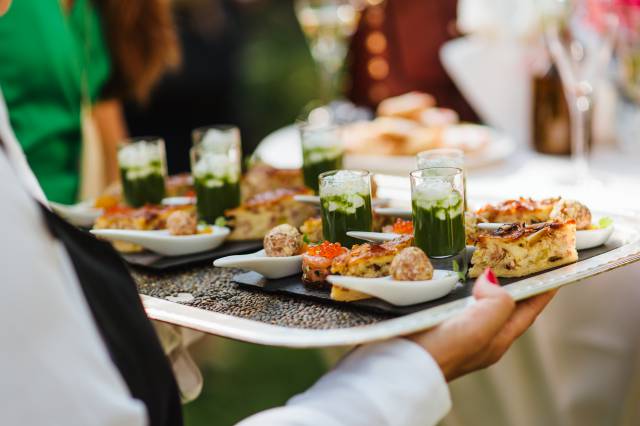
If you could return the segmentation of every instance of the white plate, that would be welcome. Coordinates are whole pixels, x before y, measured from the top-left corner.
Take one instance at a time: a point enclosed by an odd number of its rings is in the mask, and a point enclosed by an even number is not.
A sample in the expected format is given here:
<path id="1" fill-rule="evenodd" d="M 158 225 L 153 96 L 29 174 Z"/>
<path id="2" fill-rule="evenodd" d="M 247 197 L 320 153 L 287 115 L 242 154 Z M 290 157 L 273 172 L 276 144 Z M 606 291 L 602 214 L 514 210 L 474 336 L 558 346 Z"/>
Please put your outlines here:
<path id="1" fill-rule="evenodd" d="M 273 132 L 265 137 L 258 146 L 255 151 L 261 160 L 277 168 L 300 168 L 302 164 L 302 156 L 299 139 L 299 134 L 295 125 L 289 125 Z M 351 154 L 346 154 L 343 167 L 351 169 L 365 169 L 375 173 L 384 173 L 400 175 L 406 175 L 417 167 L 415 156 L 386 156 Z M 480 168 L 506 159 L 515 151 L 516 145 L 512 140 L 496 130 L 492 129 L 492 136 L 486 147 L 476 153 L 470 154 L 465 157 L 465 165 L 467 169 Z"/>
<path id="2" fill-rule="evenodd" d="M 54 202 L 49 202 L 51 209 L 60 216 L 75 226 L 86 227 L 90 227 L 94 224 L 95 220 L 103 214 L 103 209 L 93 207 L 93 201 L 86 201 L 84 202 L 72 205 L 66 205 Z"/>
<path id="3" fill-rule="evenodd" d="M 229 256 L 218 259 L 214 261 L 213 265 L 217 267 L 222 267 L 246 269 L 254 271 L 269 279 L 277 279 L 297 274 L 302 272 L 302 255 L 283 257 L 267 257 L 264 250 L 250 254 Z"/>
<path id="4" fill-rule="evenodd" d="M 393 240 L 401 236 L 401 234 L 391 233 L 376 232 L 356 231 L 348 231 L 347 234 L 349 237 L 356 238 L 361 240 L 370 242 L 379 243 Z"/>
<path id="5" fill-rule="evenodd" d="M 614 225 L 611 225 L 606 228 L 602 229 L 578 230 L 576 232 L 576 250 L 584 250 L 594 248 L 604 244 L 607 242 L 613 233 L 614 229 Z M 503 223 L 479 223 L 477 228 L 487 230 L 495 230 L 504 225 Z"/>
<path id="6" fill-rule="evenodd" d="M 404 306 L 431 301 L 442 297 L 448 294 L 452 291 L 459 279 L 458 275 L 454 272 L 442 270 L 434 270 L 433 279 L 421 281 L 399 281 L 393 280 L 390 276 L 379 278 L 367 278 L 333 275 L 327 276 L 327 281 L 333 284 L 353 290 L 359 291 L 386 301 L 395 305 Z"/>
<path id="7" fill-rule="evenodd" d="M 96 229 L 89 231 L 98 237 L 114 241 L 123 241 L 139 245 L 157 253 L 167 256 L 177 256 L 197 253 L 214 249 L 218 247 L 223 243 L 230 232 L 229 228 L 224 227 L 212 226 L 214 232 L 208 233 L 202 233 L 193 235 L 177 236 L 171 235 L 168 230 L 147 231 L 137 230 L 101 229 Z"/>

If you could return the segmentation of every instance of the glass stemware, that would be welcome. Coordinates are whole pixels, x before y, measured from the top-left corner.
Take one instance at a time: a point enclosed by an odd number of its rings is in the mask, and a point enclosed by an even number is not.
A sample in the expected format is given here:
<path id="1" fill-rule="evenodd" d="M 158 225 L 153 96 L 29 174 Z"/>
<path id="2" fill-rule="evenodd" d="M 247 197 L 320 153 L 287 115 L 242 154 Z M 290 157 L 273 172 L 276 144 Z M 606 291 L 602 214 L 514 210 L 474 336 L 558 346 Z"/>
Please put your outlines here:
<path id="1" fill-rule="evenodd" d="M 617 20 L 613 14 L 606 13 L 607 8 L 602 6 L 604 27 L 597 29 L 589 23 L 589 6 L 584 0 L 558 0 L 558 5 L 566 12 L 565 19 L 551 19 L 545 27 L 545 37 L 551 57 L 558 69 L 568 103 L 571 126 L 571 153 L 574 170 L 566 183 L 583 184 L 590 178 L 588 165 L 589 143 L 591 136 L 593 109 L 593 96 L 594 86 L 604 74 L 607 66 L 611 60 L 615 30 L 617 26 Z M 595 0 L 603 4 L 610 3 L 606 0 Z"/>
<path id="2" fill-rule="evenodd" d="M 338 93 L 340 78 L 340 72 L 348 51 L 348 40 L 355 31 L 359 21 L 361 10 L 360 4 L 355 0 L 296 0 L 295 5 L 296 16 L 307 39 L 311 54 L 316 64 L 320 77 L 320 99 L 325 104 L 334 99 Z"/>

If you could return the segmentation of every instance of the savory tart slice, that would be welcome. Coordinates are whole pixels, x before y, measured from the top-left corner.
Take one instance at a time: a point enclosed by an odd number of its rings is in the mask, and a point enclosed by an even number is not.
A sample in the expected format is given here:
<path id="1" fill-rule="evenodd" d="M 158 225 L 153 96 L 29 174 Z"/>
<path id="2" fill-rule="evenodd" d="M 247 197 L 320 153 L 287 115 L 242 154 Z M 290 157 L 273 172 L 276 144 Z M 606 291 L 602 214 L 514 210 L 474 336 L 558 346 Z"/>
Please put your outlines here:
<path id="1" fill-rule="evenodd" d="M 506 225 L 491 233 L 479 235 L 474 253 L 471 260 L 472 266 L 469 272 L 470 277 L 478 277 L 487 267 L 491 267 L 496 275 L 500 277 L 521 277 L 555 267 L 577 261 L 578 257 L 576 246 L 576 228 L 574 220 L 563 223 L 552 222 L 529 225 L 517 224 Z"/>
<path id="2" fill-rule="evenodd" d="M 334 260 L 330 272 L 342 275 L 351 276 L 374 278 L 386 276 L 390 273 L 389 269 L 392 261 L 396 254 L 413 243 L 413 236 L 409 235 L 403 235 L 394 240 L 379 244 L 370 244 L 354 245 L 351 251 L 337 257 Z"/>
<path id="3" fill-rule="evenodd" d="M 477 214 L 485 221 L 495 223 L 521 223 L 530 224 L 548 221 L 551 212 L 559 198 L 549 198 L 541 200 L 536 200 L 521 197 L 518 199 L 506 200 L 494 205 L 488 204 L 477 211 Z"/>
<path id="4" fill-rule="evenodd" d="M 302 225 L 304 221 L 315 214 L 314 206 L 295 201 L 294 196 L 300 194 L 311 194 L 311 190 L 304 188 L 281 188 L 276 190 L 260 193 L 250 198 L 238 207 L 225 212 L 233 231 L 229 236 L 229 240 L 243 240 L 262 239 L 271 229 L 280 224 L 287 223 L 297 228 Z"/>

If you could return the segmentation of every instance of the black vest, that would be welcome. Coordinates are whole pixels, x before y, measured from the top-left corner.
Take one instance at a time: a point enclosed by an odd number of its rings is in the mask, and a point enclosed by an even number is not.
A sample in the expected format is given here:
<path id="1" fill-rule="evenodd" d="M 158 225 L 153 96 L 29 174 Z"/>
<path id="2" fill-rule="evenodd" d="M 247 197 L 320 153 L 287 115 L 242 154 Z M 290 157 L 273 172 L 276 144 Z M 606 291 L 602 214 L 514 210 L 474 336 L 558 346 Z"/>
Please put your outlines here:
<path id="1" fill-rule="evenodd" d="M 150 426 L 167 426 L 182 425 L 182 415 L 177 385 L 167 358 L 164 353 L 153 327 L 145 313 L 134 282 L 123 262 L 110 244 L 98 240 L 90 234 L 76 228 L 60 218 L 45 207 L 41 206 L 44 217 L 50 231 L 65 247 L 70 257 L 86 300 L 113 362 L 119 370 L 133 397 L 140 400 L 146 405 Z"/>

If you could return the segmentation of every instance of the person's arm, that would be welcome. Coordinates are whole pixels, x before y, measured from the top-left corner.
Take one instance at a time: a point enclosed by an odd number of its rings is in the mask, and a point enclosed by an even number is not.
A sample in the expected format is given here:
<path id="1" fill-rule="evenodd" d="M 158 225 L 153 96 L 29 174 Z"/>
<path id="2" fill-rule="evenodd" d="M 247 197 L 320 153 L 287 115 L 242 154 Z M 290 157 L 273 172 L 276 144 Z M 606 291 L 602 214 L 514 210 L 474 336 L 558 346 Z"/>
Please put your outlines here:
<path id="1" fill-rule="evenodd" d="M 101 100 L 93 106 L 92 112 L 102 145 L 105 164 L 106 180 L 107 184 L 111 184 L 119 179 L 119 175 L 117 157 L 117 145 L 126 138 L 128 133 L 120 100 Z"/>
<path id="2" fill-rule="evenodd" d="M 2 286 L 0 301 L 0 339 L 2 346 L 0 353 L 0 424 L 13 425 L 119 426 L 141 426 L 147 423 L 145 406 L 130 396 L 125 384 L 111 360 L 95 325 L 65 250 L 49 233 L 36 204 L 20 184 L 5 155 L 0 151 L 0 198 L 4 201 L 0 213 L 0 274 Z"/>
<path id="3" fill-rule="evenodd" d="M 410 336 L 406 339 L 396 339 L 359 348 L 346 357 L 336 368 L 323 377 L 308 391 L 291 399 L 286 406 L 264 411 L 242 421 L 238 426 L 255 426 L 269 424 L 305 426 L 326 425 L 345 425 L 389 426 L 397 424 L 423 426 L 434 425 L 446 415 L 452 405 L 446 382 L 469 372 L 483 368 L 497 361 L 513 341 L 527 329 L 556 292 L 551 292 L 529 299 L 517 305 L 504 289 L 492 283 L 495 279 L 486 271 L 478 280 L 474 288 L 475 303 L 459 315 L 430 330 Z"/>

